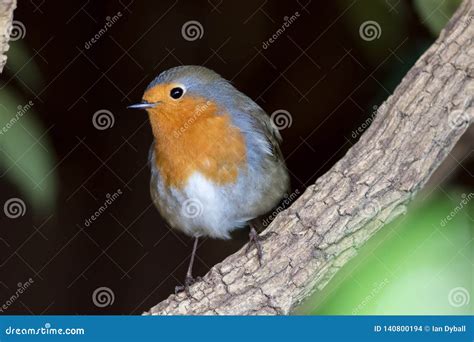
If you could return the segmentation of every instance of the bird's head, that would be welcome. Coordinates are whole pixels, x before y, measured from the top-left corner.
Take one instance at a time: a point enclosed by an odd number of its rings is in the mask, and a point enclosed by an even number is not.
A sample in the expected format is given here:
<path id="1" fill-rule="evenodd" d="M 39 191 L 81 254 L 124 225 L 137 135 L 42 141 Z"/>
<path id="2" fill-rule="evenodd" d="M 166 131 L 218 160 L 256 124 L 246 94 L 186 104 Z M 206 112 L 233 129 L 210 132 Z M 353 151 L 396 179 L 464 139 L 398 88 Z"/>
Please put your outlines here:
<path id="1" fill-rule="evenodd" d="M 233 87 L 219 75 L 212 70 L 199 66 L 179 66 L 163 72 L 150 83 L 146 89 L 141 102 L 127 107 L 133 109 L 145 109 L 148 113 L 155 137 L 163 134 L 168 135 L 178 132 L 192 123 L 215 115 L 220 111 L 225 110 L 226 103 L 232 96 Z"/>

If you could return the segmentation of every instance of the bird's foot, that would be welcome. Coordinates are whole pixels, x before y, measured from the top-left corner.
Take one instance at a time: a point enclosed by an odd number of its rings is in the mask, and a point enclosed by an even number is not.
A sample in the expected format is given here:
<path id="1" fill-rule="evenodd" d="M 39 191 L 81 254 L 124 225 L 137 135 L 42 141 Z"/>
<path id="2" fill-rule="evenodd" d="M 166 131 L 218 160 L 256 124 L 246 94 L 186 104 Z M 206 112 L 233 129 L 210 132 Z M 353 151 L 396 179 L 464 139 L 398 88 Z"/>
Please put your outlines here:
<path id="1" fill-rule="evenodd" d="M 186 276 L 184 283 L 184 285 L 180 285 L 175 287 L 175 294 L 177 294 L 183 291 L 189 296 L 191 296 L 189 288 L 195 283 L 202 280 L 202 278 L 201 277 L 197 277 L 195 278 L 191 276 Z"/>
<path id="2" fill-rule="evenodd" d="M 273 232 L 270 232 L 264 235 L 265 236 L 260 236 L 257 231 L 253 228 L 252 227 L 249 233 L 249 242 L 246 249 L 246 253 L 248 253 L 253 246 L 255 246 L 257 250 L 257 255 L 260 267 L 262 265 L 263 255 L 263 253 L 262 242 L 269 238 L 272 234 L 277 234 Z"/>

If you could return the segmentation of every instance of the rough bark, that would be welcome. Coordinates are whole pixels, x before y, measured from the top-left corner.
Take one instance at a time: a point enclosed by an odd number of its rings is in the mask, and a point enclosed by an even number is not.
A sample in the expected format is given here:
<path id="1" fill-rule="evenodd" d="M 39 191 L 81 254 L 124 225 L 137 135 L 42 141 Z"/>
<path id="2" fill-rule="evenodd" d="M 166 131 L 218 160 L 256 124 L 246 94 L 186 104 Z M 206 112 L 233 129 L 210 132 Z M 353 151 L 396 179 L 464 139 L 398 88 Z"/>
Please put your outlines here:
<path id="1" fill-rule="evenodd" d="M 238 315 L 261 314 L 287 314 L 314 291 L 322 289 L 345 263 L 356 255 L 358 249 L 380 228 L 406 211 L 407 204 L 424 185 L 472 122 L 474 115 L 474 0 L 465 0 L 434 44 L 422 56 L 404 78 L 395 91 L 380 108 L 374 122 L 347 154 L 313 185 L 287 210 L 279 214 L 263 234 L 269 238 L 263 244 L 265 254 L 262 267 L 258 265 L 255 250 L 246 255 L 244 248 L 213 267 L 203 279 L 190 288 L 191 298 L 184 293 L 171 296 L 151 309 L 147 314 L 225 314 Z"/>
<path id="2" fill-rule="evenodd" d="M 0 73 L 1 73 L 6 62 L 6 58 L 5 54 L 8 50 L 9 46 L 8 43 L 11 30 L 12 21 L 13 17 L 13 11 L 16 7 L 16 0 L 0 0 Z"/>

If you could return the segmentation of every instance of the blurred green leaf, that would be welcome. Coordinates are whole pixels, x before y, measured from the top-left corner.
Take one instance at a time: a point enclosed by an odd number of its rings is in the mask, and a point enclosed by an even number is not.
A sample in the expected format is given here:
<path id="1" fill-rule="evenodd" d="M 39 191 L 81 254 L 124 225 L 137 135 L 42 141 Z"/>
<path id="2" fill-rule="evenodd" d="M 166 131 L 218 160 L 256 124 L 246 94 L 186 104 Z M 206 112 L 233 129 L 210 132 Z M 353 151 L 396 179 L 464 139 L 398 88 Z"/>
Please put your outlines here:
<path id="1" fill-rule="evenodd" d="M 460 315 L 473 314 L 474 280 L 474 254 L 474 193 L 465 189 L 464 196 L 459 192 L 438 192 L 427 199 L 422 199 L 411 205 L 407 215 L 382 228 L 372 239 L 359 250 L 358 256 L 345 265 L 324 289 L 315 293 L 296 313 L 325 315 L 424 314 L 432 315 L 441 314 L 453 314 Z M 462 203 L 468 198 L 467 204 Z"/>
<path id="2" fill-rule="evenodd" d="M 8 89 L 3 89 L 0 94 L 0 170 L 1 178 L 6 178 L 13 182 L 33 205 L 35 209 L 44 210 L 49 210 L 53 207 L 57 190 L 56 178 L 53 169 L 55 164 L 54 153 L 44 129 L 36 119 L 35 106 L 33 101 L 21 99 Z"/>
<path id="3" fill-rule="evenodd" d="M 415 8 L 419 15 L 423 24 L 428 27 L 428 28 L 434 36 L 438 36 L 440 32 L 445 26 L 461 2 L 461 0 L 415 0 L 414 3 Z"/>
<path id="4" fill-rule="evenodd" d="M 27 46 L 23 41 L 19 40 L 11 44 L 8 54 L 7 67 L 7 74 L 6 78 L 13 77 L 14 76 L 22 80 L 18 84 L 28 92 L 30 87 L 35 90 L 39 89 L 41 85 L 41 72 L 34 60 L 34 56 L 32 56 Z"/>

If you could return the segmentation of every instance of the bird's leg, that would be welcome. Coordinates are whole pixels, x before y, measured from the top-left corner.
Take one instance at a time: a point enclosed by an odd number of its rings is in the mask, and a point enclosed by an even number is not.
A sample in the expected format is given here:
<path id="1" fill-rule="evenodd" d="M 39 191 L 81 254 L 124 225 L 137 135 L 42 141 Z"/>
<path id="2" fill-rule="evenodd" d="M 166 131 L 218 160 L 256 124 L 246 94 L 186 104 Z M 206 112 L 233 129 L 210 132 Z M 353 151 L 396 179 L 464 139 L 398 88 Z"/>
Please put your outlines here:
<path id="1" fill-rule="evenodd" d="M 260 236 L 256 228 L 255 227 L 260 224 L 261 226 L 261 221 L 257 218 L 256 218 L 249 223 L 250 228 L 249 237 L 249 242 L 246 249 L 246 253 L 248 253 L 253 246 L 256 245 L 255 246 L 257 250 L 257 255 L 260 266 L 262 265 L 263 258 L 263 254 L 262 241 L 264 241 L 268 238 L 274 234 L 277 234 L 274 232 L 269 232 L 264 235 L 265 236 Z"/>
<path id="2" fill-rule="evenodd" d="M 194 279 L 192 275 L 192 270 L 197 249 L 198 243 L 199 238 L 197 236 L 194 241 L 192 252 L 191 256 L 190 261 L 186 275 L 185 282 L 190 283 L 192 284 L 194 281 Z"/>
<path id="3" fill-rule="evenodd" d="M 258 260 L 260 265 L 262 265 L 263 253 L 263 249 L 261 245 L 261 239 L 258 234 L 258 233 L 251 222 L 250 227 L 249 238 L 249 242 L 246 251 L 246 253 L 248 253 L 250 249 L 254 244 L 257 250 L 257 254 Z"/>
<path id="4" fill-rule="evenodd" d="M 261 243 L 261 241 L 265 240 L 265 238 L 261 237 L 255 228 L 256 224 L 257 226 L 258 221 L 254 220 L 250 222 L 249 242 L 247 246 L 246 252 L 247 254 L 254 244 L 257 250 L 257 255 L 260 266 L 262 265 L 263 255 L 263 249 Z"/>
<path id="5" fill-rule="evenodd" d="M 195 283 L 196 279 L 192 276 L 192 272 L 194 261 L 195 255 L 197 250 L 198 242 L 199 237 L 195 237 L 194 243 L 190 260 L 184 283 L 184 286 L 176 286 L 175 290 L 175 294 L 184 290 L 188 295 L 190 295 L 189 288 L 191 285 Z"/>

